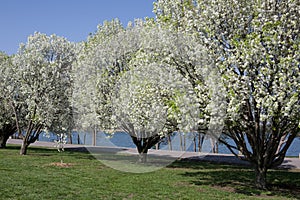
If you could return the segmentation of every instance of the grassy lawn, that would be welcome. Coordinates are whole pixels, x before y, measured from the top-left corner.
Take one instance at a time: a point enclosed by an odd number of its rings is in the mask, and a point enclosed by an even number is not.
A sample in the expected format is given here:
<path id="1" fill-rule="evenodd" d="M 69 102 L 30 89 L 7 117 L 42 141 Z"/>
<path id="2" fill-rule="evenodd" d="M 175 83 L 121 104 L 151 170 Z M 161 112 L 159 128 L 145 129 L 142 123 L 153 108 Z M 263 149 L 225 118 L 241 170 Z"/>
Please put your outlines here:
<path id="1" fill-rule="evenodd" d="M 0 199 L 177 199 L 292 199 L 296 199 L 300 198 L 300 172 L 294 171 L 282 171 L 276 170 L 270 171 L 268 178 L 272 188 L 268 191 L 260 191 L 252 187 L 253 177 L 253 172 L 251 169 L 218 164 L 212 164 L 200 162 L 188 162 L 178 161 L 167 167 L 150 173 L 138 174 L 134 174 L 117 171 L 105 166 L 88 153 L 68 151 L 61 153 L 54 149 L 30 148 L 27 156 L 19 156 L 19 147 L 9 145 L 7 149 L 0 150 Z M 61 157 L 66 165 L 59 165 Z"/>

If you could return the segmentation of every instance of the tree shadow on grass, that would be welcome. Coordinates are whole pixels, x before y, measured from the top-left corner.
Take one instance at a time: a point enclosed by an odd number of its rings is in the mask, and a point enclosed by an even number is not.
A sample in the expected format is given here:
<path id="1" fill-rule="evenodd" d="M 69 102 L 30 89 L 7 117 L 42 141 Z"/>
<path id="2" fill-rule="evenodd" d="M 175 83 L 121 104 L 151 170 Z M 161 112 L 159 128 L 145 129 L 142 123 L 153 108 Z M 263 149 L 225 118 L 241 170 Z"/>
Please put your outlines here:
<path id="1" fill-rule="evenodd" d="M 50 156 L 57 152 L 57 149 L 55 153 L 55 149 L 42 147 L 30 146 L 29 145 L 26 156 L 27 155 L 34 156 Z M 7 151 L 12 153 L 18 155 L 21 147 L 20 145 L 14 145 L 8 144 L 4 150 L 3 148 L 3 151 L 7 150 Z"/>
<path id="2" fill-rule="evenodd" d="M 20 145 L 7 144 L 5 148 L 0 149 L 1 150 L 16 150 L 16 149 L 20 150 Z"/>
<path id="3" fill-rule="evenodd" d="M 53 147 L 45 147 L 33 146 L 29 146 L 27 151 L 27 155 L 25 156 L 38 157 L 43 157 L 60 156 L 69 157 L 67 156 L 72 156 L 72 158 L 79 159 L 95 160 L 95 157 L 90 154 L 84 147 L 74 148 L 65 148 L 65 151 L 61 152 L 58 152 L 57 148 Z M 9 144 L 3 151 L 3 153 L 6 149 L 8 153 L 9 151 L 10 153 L 6 155 L 10 155 L 12 151 L 14 155 L 18 155 L 20 150 L 20 145 Z"/>
<path id="4" fill-rule="evenodd" d="M 92 156 L 86 148 L 82 147 L 77 147 L 79 148 L 75 147 L 77 148 L 73 147 L 75 148 L 65 148 L 64 152 L 61 153 L 66 154 L 76 158 L 76 159 L 87 160 L 94 160 L 96 159 L 93 155 Z"/>
<path id="5" fill-rule="evenodd" d="M 182 176 L 189 177 L 191 178 L 190 184 L 199 186 L 204 185 L 208 185 L 219 190 L 223 190 L 229 192 L 233 192 L 243 194 L 249 196 L 253 196 L 270 197 L 274 196 L 281 197 L 289 197 L 298 199 L 300 196 L 300 172 L 293 172 L 285 170 L 272 170 L 268 171 L 267 178 L 268 184 L 268 190 L 260 190 L 254 187 L 254 172 L 251 168 L 243 166 L 228 165 L 211 163 L 207 162 L 196 162 L 182 161 L 178 161 L 169 166 L 171 168 L 183 168 L 194 169 L 194 170 L 183 173 Z"/>
<path id="6" fill-rule="evenodd" d="M 239 169 L 242 167 L 239 165 L 231 165 L 219 163 L 217 163 L 206 161 L 196 161 L 185 159 L 179 159 L 177 160 L 168 166 L 168 168 L 179 168 L 196 169 L 221 169 L 219 168 L 226 169 L 231 169 L 235 168 Z M 247 168 L 246 166 L 242 166 L 243 168 Z"/>
<path id="7" fill-rule="evenodd" d="M 99 147 L 89 147 L 85 148 L 85 147 L 66 148 L 66 151 L 71 152 L 69 153 L 75 152 L 86 153 L 90 155 L 96 159 L 100 161 L 114 161 L 127 163 L 134 164 L 142 164 L 144 166 L 166 166 L 173 162 L 176 158 L 173 157 L 169 155 L 164 155 L 148 153 L 147 156 L 147 162 L 145 163 L 141 163 L 139 155 L 135 149 L 122 148 L 108 147 L 101 147 L 97 146 Z"/>

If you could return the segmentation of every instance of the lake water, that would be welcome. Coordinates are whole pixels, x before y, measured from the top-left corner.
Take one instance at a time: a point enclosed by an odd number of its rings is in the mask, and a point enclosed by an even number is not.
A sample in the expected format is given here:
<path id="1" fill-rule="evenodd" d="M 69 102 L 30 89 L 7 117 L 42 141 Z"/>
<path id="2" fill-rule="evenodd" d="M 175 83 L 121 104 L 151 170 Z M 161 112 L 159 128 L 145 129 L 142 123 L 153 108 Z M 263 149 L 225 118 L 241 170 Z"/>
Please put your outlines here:
<path id="1" fill-rule="evenodd" d="M 134 148 L 136 147 L 132 141 L 129 135 L 123 132 L 119 132 L 115 133 L 112 137 L 109 135 L 98 132 L 96 138 L 96 146 L 112 146 L 121 147 Z M 85 133 L 81 133 L 73 132 L 72 135 L 72 144 L 81 144 L 88 145 L 92 145 L 92 134 Z M 300 139 L 298 136 L 293 142 L 287 152 L 286 156 L 299 156 L 300 150 Z M 177 136 L 172 137 L 172 150 L 180 151 L 183 147 L 183 145 L 180 145 L 180 138 L 177 134 Z M 192 137 L 186 136 L 185 139 L 185 143 L 186 151 L 194 151 L 194 145 Z M 53 142 L 53 141 L 58 139 L 56 135 L 52 134 L 49 136 L 44 135 L 46 134 L 41 134 L 39 138 L 40 141 L 49 141 Z M 205 139 L 202 148 L 202 152 L 211 152 L 211 143 L 209 139 Z M 231 153 L 224 145 L 220 144 L 219 147 L 219 153 L 229 154 Z M 160 144 L 160 149 L 169 150 L 169 144 L 165 141 Z M 196 146 L 198 148 L 197 143 Z"/>

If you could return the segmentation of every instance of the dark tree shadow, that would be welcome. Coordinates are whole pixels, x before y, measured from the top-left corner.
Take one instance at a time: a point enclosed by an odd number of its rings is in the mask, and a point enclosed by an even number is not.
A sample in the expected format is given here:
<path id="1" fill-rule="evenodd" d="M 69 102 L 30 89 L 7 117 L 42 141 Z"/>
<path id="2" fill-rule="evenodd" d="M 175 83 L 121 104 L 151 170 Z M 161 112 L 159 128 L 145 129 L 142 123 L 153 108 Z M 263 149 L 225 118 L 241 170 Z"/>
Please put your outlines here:
<path id="1" fill-rule="evenodd" d="M 217 189 L 226 191 L 231 192 L 238 193 L 250 196 L 255 196 L 270 197 L 274 196 L 285 197 L 289 197 L 299 199 L 300 197 L 300 172 L 293 172 L 285 170 L 270 170 L 267 175 L 268 187 L 267 191 L 255 188 L 254 183 L 254 172 L 250 166 L 243 166 L 211 163 L 206 161 L 199 162 L 187 161 L 178 161 L 169 166 L 169 168 L 181 168 L 194 169 L 194 170 L 183 173 L 182 176 L 190 177 L 191 179 L 190 184 L 199 186 L 204 185 L 208 185 Z"/>

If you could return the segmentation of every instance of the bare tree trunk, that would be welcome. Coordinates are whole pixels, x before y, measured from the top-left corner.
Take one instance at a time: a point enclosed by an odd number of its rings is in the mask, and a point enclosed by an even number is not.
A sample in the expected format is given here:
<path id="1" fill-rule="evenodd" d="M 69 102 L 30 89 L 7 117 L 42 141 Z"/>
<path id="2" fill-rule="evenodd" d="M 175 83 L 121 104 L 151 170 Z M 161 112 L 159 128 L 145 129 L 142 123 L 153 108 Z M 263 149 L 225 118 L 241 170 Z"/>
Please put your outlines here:
<path id="1" fill-rule="evenodd" d="M 32 143 L 34 143 L 38 138 L 42 130 L 43 126 L 43 125 L 38 124 L 34 124 L 31 119 L 28 124 L 28 126 L 26 131 L 25 138 L 23 135 L 23 140 L 22 145 L 20 151 L 20 155 L 26 155 L 28 146 Z"/>
<path id="2" fill-rule="evenodd" d="M 95 125 L 93 133 L 93 136 L 92 141 L 93 139 L 92 144 L 94 146 L 96 146 L 96 142 L 97 130 Z"/>
<path id="3" fill-rule="evenodd" d="M 77 143 L 80 144 L 80 136 L 78 132 L 77 139 Z"/>
<path id="4" fill-rule="evenodd" d="M 29 145 L 29 139 L 31 132 L 33 129 L 33 125 L 32 121 L 29 121 L 25 136 L 25 138 L 23 135 L 22 143 L 20 151 L 20 155 L 26 155 L 27 153 L 27 149 Z"/>
<path id="5" fill-rule="evenodd" d="M 180 150 L 183 151 L 183 145 L 182 134 L 180 133 L 178 133 L 180 137 Z"/>
<path id="6" fill-rule="evenodd" d="M 16 106 L 12 100 L 11 102 L 11 106 L 13 110 L 15 118 L 15 122 L 18 135 L 17 137 L 23 139 L 22 130 L 20 128 L 18 114 Z"/>
<path id="7" fill-rule="evenodd" d="M 148 149 L 143 152 L 139 153 L 139 162 L 142 163 L 147 163 L 148 151 Z"/>
<path id="8" fill-rule="evenodd" d="M 0 134 L 0 148 L 6 148 L 6 143 L 8 139 L 8 137 L 6 135 L 2 134 Z"/>
<path id="9" fill-rule="evenodd" d="M 183 151 L 186 151 L 186 134 L 184 134 L 183 137 Z"/>
<path id="10" fill-rule="evenodd" d="M 27 150 L 29 145 L 27 141 L 23 139 L 20 151 L 20 155 L 26 155 L 27 154 Z"/>
<path id="11" fill-rule="evenodd" d="M 212 153 L 216 153 L 215 144 L 215 142 L 213 138 L 210 138 L 211 145 L 212 149 Z"/>
<path id="12" fill-rule="evenodd" d="M 69 141 L 68 139 L 69 142 L 68 143 L 70 144 L 74 143 L 72 141 L 72 131 L 70 130 L 68 131 L 68 135 Z"/>
<path id="13" fill-rule="evenodd" d="M 198 151 L 197 150 L 196 143 L 196 135 L 194 135 L 193 140 L 194 152 Z"/>
<path id="14" fill-rule="evenodd" d="M 267 171 L 266 167 L 262 167 L 256 166 L 255 169 L 255 183 L 256 187 L 258 187 L 260 189 L 265 189 L 263 190 L 267 189 L 266 180 L 266 175 Z"/>
<path id="15" fill-rule="evenodd" d="M 168 142 L 168 146 L 170 151 L 172 151 L 172 145 L 171 136 L 168 134 L 167 138 Z"/>
<path id="16" fill-rule="evenodd" d="M 10 136 L 14 134 L 16 130 L 16 126 L 11 124 L 5 124 L 2 128 L 1 130 L 0 128 L 0 148 L 6 148 L 6 144 L 8 139 L 9 139 Z"/>
<path id="17" fill-rule="evenodd" d="M 147 161 L 147 158 L 148 150 L 155 145 L 160 141 L 160 137 L 159 135 L 155 135 L 148 138 L 139 138 L 132 136 L 131 137 L 133 142 L 136 146 L 139 154 L 139 162 L 144 163 L 148 162 Z"/>
<path id="18" fill-rule="evenodd" d="M 198 133 L 198 151 L 201 152 L 202 151 L 202 147 L 204 140 L 204 136 L 200 133 Z"/>
<path id="19" fill-rule="evenodd" d="M 282 136 L 279 143 L 276 153 L 277 154 L 278 154 L 283 146 L 286 142 L 287 140 L 286 141 L 287 137 L 287 134 L 286 134 Z"/>

